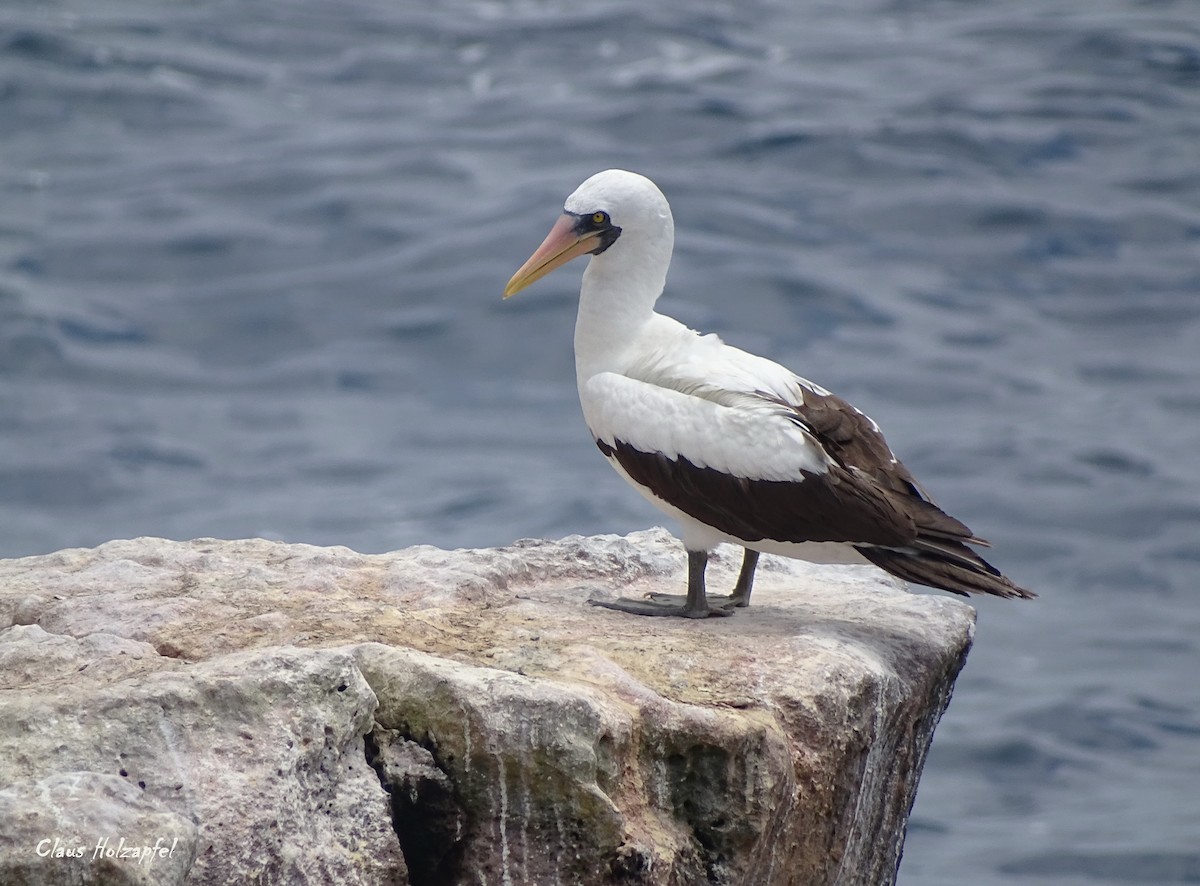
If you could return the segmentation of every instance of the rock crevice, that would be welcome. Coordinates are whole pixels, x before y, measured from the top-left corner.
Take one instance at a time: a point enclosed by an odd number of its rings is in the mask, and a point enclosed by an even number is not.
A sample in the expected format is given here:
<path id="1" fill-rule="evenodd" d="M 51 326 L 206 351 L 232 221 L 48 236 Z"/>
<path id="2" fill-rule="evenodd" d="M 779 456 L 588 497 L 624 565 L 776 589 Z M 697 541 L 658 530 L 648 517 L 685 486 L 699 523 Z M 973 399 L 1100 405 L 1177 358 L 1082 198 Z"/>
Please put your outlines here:
<path id="1" fill-rule="evenodd" d="M 388 796 L 392 825 L 403 853 L 411 886 L 436 886 L 459 881 L 462 866 L 461 855 L 467 820 L 449 775 L 439 766 L 430 751 L 395 730 L 387 729 L 377 723 L 364 739 L 366 761 L 377 774 L 381 786 Z"/>

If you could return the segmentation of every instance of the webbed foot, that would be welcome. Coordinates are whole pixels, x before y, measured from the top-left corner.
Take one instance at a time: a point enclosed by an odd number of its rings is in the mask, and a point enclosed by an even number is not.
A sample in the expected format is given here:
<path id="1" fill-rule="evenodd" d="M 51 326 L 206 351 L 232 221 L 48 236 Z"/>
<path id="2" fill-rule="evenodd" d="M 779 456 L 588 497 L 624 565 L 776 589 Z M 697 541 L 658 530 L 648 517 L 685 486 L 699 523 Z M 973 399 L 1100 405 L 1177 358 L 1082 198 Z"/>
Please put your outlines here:
<path id="1" fill-rule="evenodd" d="M 665 594 L 651 594 L 645 599 L 620 598 L 611 601 L 591 599 L 587 602 L 592 605 L 638 615 L 695 618 L 720 617 L 732 615 L 732 610 L 727 607 L 713 607 L 708 605 L 706 601 L 700 601 L 700 605 L 696 605 L 683 595 Z"/>
<path id="2" fill-rule="evenodd" d="M 588 600 L 589 604 L 642 616 L 668 616 L 692 618 L 722 617 L 732 615 L 734 609 L 748 606 L 755 568 L 758 560 L 758 553 L 747 549 L 740 574 L 732 594 L 725 597 L 708 598 L 705 591 L 704 576 L 708 558 L 707 551 L 688 551 L 688 591 L 686 596 L 673 594 L 651 593 L 642 599 L 620 598 L 614 601 Z"/>
<path id="3" fill-rule="evenodd" d="M 710 609 L 717 609 L 722 610 L 724 614 L 732 614 L 732 610 L 736 608 L 743 608 L 749 605 L 749 601 L 747 597 L 731 594 L 729 595 L 712 595 L 707 597 L 707 603 Z M 662 605 L 672 605 L 679 606 L 683 605 L 687 598 L 683 595 L 654 592 L 647 594 L 647 601 Z"/>

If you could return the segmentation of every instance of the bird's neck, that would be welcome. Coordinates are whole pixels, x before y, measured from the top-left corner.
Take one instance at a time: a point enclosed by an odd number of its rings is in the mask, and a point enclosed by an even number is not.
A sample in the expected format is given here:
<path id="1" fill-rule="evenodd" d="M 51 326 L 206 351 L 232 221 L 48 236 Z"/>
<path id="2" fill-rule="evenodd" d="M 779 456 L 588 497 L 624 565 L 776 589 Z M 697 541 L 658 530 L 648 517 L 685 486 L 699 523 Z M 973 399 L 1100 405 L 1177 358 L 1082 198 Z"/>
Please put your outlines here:
<path id="1" fill-rule="evenodd" d="M 577 376 L 580 385 L 599 372 L 622 371 L 645 326 L 654 316 L 654 306 L 664 287 L 670 254 L 660 255 L 661 250 L 648 250 L 641 252 L 626 252 L 615 255 L 602 254 L 591 259 L 583 276 L 574 340 Z"/>

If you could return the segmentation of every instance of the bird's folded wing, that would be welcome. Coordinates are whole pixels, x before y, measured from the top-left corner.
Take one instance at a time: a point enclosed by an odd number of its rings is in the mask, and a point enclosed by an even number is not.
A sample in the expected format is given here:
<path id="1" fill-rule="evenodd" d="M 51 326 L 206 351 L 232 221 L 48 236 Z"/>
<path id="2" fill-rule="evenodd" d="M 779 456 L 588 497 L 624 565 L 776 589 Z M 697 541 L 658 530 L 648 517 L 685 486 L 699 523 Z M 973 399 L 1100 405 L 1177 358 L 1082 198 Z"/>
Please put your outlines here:
<path id="1" fill-rule="evenodd" d="M 825 473 L 831 461 L 810 432 L 790 418 L 778 405 L 751 394 L 695 385 L 687 392 L 613 373 L 601 373 L 589 379 L 580 391 L 585 418 L 595 437 L 610 444 L 619 440 L 642 451 L 660 453 L 672 459 L 682 455 L 699 468 L 710 468 L 750 480 L 794 481 L 802 479 L 801 472 Z"/>
<path id="2" fill-rule="evenodd" d="M 667 503 L 733 537 L 754 542 L 765 538 L 784 542 L 830 541 L 882 545 L 905 545 L 917 536 L 913 521 L 894 496 L 861 471 L 849 470 L 832 459 L 815 436 L 785 405 L 759 395 L 696 383 L 679 390 L 613 373 L 601 373 L 587 380 L 580 390 L 585 416 L 600 449 L 617 462 L 629 477 Z"/>

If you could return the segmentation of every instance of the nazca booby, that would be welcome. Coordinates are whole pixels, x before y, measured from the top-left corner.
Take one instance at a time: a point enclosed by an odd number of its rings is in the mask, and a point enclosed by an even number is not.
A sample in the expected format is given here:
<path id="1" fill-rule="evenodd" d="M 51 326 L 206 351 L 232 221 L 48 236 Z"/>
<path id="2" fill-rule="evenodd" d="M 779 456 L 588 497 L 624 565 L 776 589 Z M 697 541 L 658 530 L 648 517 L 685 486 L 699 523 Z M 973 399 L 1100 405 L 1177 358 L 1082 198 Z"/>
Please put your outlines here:
<path id="1" fill-rule="evenodd" d="M 719 616 L 748 605 L 760 551 L 825 562 L 870 562 L 903 579 L 960 594 L 979 593 L 1026 599 L 1035 595 L 1011 582 L 968 546 L 988 544 L 935 505 L 889 448 L 876 423 L 844 400 L 775 363 L 723 343 L 715 334 L 702 335 L 653 310 L 664 286 L 673 249 L 674 225 L 667 199 L 650 179 L 625 170 L 608 170 L 589 177 L 566 201 L 563 212 L 541 245 L 505 286 L 505 299 L 574 258 L 591 255 L 582 280 L 574 340 L 578 389 L 585 420 L 600 451 L 615 469 L 647 499 L 680 523 L 689 567 L 687 598 L 657 593 L 644 600 L 624 599 L 596 604 L 640 615 Z M 741 571 L 730 597 L 707 598 L 704 577 L 709 552 L 721 541 L 740 545 L 745 551 Z"/>

